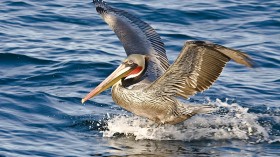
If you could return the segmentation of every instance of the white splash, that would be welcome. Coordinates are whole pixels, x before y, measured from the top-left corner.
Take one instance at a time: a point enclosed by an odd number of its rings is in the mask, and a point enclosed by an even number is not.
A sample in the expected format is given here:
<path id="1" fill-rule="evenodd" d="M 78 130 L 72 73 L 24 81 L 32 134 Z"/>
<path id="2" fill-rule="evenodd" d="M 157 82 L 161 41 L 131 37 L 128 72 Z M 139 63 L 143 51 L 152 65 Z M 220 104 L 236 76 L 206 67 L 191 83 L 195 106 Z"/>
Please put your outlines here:
<path id="1" fill-rule="evenodd" d="M 176 125 L 168 125 L 158 126 L 154 125 L 146 119 L 136 116 L 128 116 L 122 115 L 116 116 L 112 118 L 107 121 L 107 131 L 102 131 L 104 137 L 112 137 L 117 134 L 122 134 L 126 136 L 134 136 L 136 140 L 142 139 L 163 140 L 179 140 L 188 141 L 208 139 L 209 140 L 223 140 L 232 139 L 247 140 L 251 141 L 256 142 L 268 141 L 269 137 L 268 128 L 265 128 L 258 123 L 258 115 L 253 113 L 247 113 L 248 109 L 242 107 L 235 103 L 234 104 L 230 104 L 216 100 L 217 101 L 210 104 L 214 104 L 221 109 L 219 112 L 211 114 L 205 114 L 197 115 L 188 120 L 183 123 Z"/>

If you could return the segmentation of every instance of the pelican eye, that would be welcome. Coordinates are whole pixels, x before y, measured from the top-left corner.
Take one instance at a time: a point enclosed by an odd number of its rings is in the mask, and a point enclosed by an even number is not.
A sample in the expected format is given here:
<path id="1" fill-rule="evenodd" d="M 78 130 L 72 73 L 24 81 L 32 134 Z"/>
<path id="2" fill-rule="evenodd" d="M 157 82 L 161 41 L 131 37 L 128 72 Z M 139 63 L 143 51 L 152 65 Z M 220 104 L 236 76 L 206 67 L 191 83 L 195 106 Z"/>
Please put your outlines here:
<path id="1" fill-rule="evenodd" d="M 134 63 L 132 60 L 128 60 L 127 63 L 128 64 L 130 65 Z"/>

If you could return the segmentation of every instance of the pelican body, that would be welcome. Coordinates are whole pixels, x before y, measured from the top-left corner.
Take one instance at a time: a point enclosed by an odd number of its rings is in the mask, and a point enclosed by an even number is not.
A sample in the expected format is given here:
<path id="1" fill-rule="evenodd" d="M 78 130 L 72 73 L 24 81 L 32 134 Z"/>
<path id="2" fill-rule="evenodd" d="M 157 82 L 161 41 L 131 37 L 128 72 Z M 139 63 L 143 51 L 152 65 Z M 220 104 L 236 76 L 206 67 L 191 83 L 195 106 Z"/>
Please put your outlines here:
<path id="1" fill-rule="evenodd" d="M 220 45 L 202 41 L 189 41 L 185 42 L 184 46 L 179 55 L 172 65 L 169 64 L 163 43 L 160 37 L 151 26 L 125 11 L 111 7 L 102 0 L 93 0 L 97 11 L 114 32 L 122 43 L 128 57 L 126 58 L 116 70 L 101 83 L 89 93 L 86 97 L 82 99 L 82 103 L 99 94 L 112 86 L 112 97 L 115 103 L 119 105 L 123 108 L 135 114 L 149 119 L 159 124 L 177 124 L 199 113 L 205 113 L 212 112 L 216 108 L 206 105 L 196 105 L 186 104 L 179 101 L 178 97 L 187 98 L 199 92 L 201 92 L 209 88 L 217 79 L 225 66 L 231 59 L 240 64 L 250 67 L 252 67 L 252 63 L 250 57 L 243 52 L 225 47 Z"/>

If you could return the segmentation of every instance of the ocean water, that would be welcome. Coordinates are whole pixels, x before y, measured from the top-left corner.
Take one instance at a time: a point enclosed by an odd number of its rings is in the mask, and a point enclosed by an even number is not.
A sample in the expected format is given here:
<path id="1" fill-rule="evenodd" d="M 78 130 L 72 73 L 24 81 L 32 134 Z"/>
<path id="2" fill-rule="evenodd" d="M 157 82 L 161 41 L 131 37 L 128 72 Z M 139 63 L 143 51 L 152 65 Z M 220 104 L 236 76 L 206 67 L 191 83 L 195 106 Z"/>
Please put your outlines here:
<path id="1" fill-rule="evenodd" d="M 185 40 L 205 40 L 220 44 L 246 52 L 254 59 L 256 66 L 253 70 L 231 62 L 227 65 L 217 82 L 208 90 L 190 98 L 190 102 L 200 104 L 212 103 L 218 106 L 219 110 L 212 114 L 198 115 L 183 123 L 174 126 L 168 125 L 156 127 L 143 118 L 138 117 L 122 109 L 112 101 L 110 89 L 84 104 L 80 103 L 81 99 L 93 88 L 108 76 L 126 56 L 123 48 L 115 35 L 96 13 L 95 8 L 90 0 L 86 1 L 74 0 L 70 1 L 62 0 L 41 1 L 29 0 L 22 1 L 16 0 L 2 0 L 0 4 L 0 137 L 0 156 L 112 156 L 134 156 L 138 155 L 147 156 L 280 156 L 280 150 L 280 39 L 280 6 L 278 1 L 274 0 L 269 1 L 255 0 L 242 1 L 232 0 L 215 0 L 202 2 L 197 0 L 189 1 L 174 0 L 170 1 L 152 0 L 148 1 L 134 0 L 108 0 L 109 5 L 131 12 L 153 26 L 161 36 L 165 44 L 170 62 L 175 61 Z"/>

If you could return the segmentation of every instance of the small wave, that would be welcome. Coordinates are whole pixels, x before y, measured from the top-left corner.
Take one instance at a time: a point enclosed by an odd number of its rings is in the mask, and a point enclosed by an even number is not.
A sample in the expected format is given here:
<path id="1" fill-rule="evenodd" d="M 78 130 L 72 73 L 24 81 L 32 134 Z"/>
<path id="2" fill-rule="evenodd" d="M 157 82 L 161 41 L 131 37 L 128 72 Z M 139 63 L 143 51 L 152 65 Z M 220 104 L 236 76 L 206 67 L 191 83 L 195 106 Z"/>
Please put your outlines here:
<path id="1" fill-rule="evenodd" d="M 7 6 L 11 6 L 24 7 L 32 7 L 33 5 L 27 2 L 8 2 L 10 1 L 6 2 L 7 4 Z"/>
<path id="2" fill-rule="evenodd" d="M 0 53 L 0 65 L 6 66 L 10 65 L 13 66 L 17 65 L 34 64 L 42 65 L 45 64 L 50 64 L 54 62 L 54 61 L 42 59 L 37 58 L 24 55 L 20 54 L 6 53 Z"/>
<path id="3" fill-rule="evenodd" d="M 244 140 L 249 142 L 258 143 L 260 142 L 279 141 L 275 139 L 271 141 L 269 133 L 271 128 L 271 125 L 262 126 L 258 121 L 260 115 L 258 114 L 248 112 L 248 108 L 244 108 L 237 104 L 238 103 L 228 104 L 227 102 L 223 102 L 218 99 L 217 98 L 216 102 L 211 102 L 221 109 L 215 113 L 209 114 L 205 114 L 197 115 L 188 120 L 183 123 L 175 125 L 166 125 L 158 126 L 154 125 L 146 119 L 136 116 L 129 116 L 121 115 L 115 116 L 107 121 L 107 129 L 104 131 L 102 131 L 104 137 L 126 136 L 129 137 L 133 136 L 137 140 L 143 139 L 160 140 L 180 140 L 185 141 L 208 140 Z"/>

